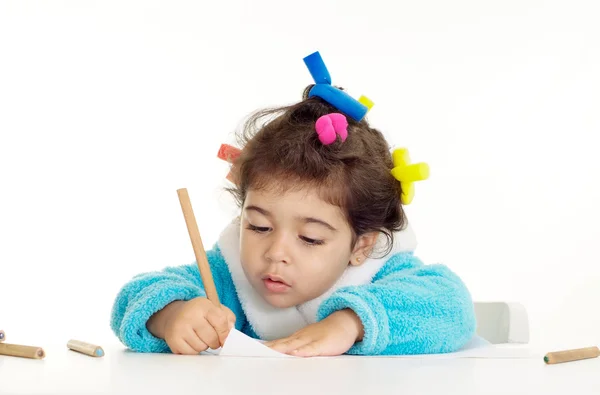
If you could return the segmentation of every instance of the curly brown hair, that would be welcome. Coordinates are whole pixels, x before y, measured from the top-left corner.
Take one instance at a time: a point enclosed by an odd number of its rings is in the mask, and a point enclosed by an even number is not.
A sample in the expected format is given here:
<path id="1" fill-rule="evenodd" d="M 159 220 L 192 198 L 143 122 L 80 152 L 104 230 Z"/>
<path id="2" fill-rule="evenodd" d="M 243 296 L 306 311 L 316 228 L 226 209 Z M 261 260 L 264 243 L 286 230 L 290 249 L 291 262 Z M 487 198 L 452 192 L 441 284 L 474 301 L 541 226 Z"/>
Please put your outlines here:
<path id="1" fill-rule="evenodd" d="M 261 110 L 251 115 L 237 137 L 239 146 L 243 147 L 240 155 L 232 164 L 231 172 L 236 186 L 227 189 L 232 194 L 241 209 L 249 189 L 258 190 L 266 187 L 279 193 L 306 188 L 315 188 L 323 200 L 341 208 L 353 232 L 352 249 L 358 236 L 375 231 L 384 234 L 388 241 L 385 255 L 389 252 L 393 243 L 393 232 L 404 229 L 406 218 L 401 202 L 401 184 L 390 174 L 393 164 L 390 148 L 381 132 L 371 127 L 365 119 L 358 122 L 348 117 L 348 138 L 343 143 L 339 138 L 329 146 L 321 143 L 315 130 L 315 123 L 320 116 L 340 111 L 318 97 L 306 97 L 312 85 L 305 89 L 302 101 L 289 106 Z"/>

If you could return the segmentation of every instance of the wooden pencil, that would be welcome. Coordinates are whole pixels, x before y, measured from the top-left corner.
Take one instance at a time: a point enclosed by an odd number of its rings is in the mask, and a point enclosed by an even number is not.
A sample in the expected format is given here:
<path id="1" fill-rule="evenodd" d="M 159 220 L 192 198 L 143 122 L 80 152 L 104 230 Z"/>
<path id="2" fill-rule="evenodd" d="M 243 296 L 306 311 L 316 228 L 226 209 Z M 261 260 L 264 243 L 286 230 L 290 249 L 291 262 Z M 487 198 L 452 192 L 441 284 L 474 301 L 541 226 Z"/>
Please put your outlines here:
<path id="1" fill-rule="evenodd" d="M 0 343 L 0 355 L 12 356 L 25 358 L 36 359 L 43 359 L 45 356 L 45 352 L 41 347 L 37 347 L 21 345 L 12 344 L 4 343 Z"/>
<path id="2" fill-rule="evenodd" d="M 189 196 L 186 188 L 177 189 L 177 192 L 194 252 L 204 288 L 208 299 L 217 306 L 221 305 L 208 262 L 193 210 Z"/>
<path id="3" fill-rule="evenodd" d="M 70 350 L 74 351 L 93 357 L 99 358 L 104 356 L 104 350 L 99 346 L 85 342 L 73 339 L 68 341 L 67 346 Z"/>
<path id="4" fill-rule="evenodd" d="M 556 351 L 547 353 L 544 357 L 545 364 L 555 364 L 574 361 L 582 360 L 591 358 L 595 358 L 600 356 L 600 349 L 597 347 L 586 347 L 588 348 L 572 349 L 573 350 Z"/>

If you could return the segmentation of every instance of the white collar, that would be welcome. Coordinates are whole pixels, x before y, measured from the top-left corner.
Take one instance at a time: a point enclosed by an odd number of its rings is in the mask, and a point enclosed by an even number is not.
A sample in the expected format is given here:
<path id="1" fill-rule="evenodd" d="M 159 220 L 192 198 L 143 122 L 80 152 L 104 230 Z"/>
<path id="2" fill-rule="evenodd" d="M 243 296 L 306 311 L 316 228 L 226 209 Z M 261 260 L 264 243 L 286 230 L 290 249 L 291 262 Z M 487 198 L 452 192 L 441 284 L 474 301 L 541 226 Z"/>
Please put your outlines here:
<path id="1" fill-rule="evenodd" d="M 367 259 L 361 266 L 349 266 L 338 280 L 330 289 L 320 296 L 295 307 L 279 308 L 269 305 L 252 286 L 247 279 L 241 265 L 240 256 L 240 224 L 237 218 L 225 228 L 217 241 L 225 261 L 229 268 L 240 302 L 249 322 L 258 336 L 264 340 L 272 340 L 286 337 L 308 325 L 316 322 L 318 308 L 322 302 L 340 287 L 368 284 L 393 253 L 405 251 L 414 251 L 417 243 L 415 235 L 409 224 L 405 230 L 394 234 L 394 245 L 392 251 L 383 258 L 375 259 Z"/>

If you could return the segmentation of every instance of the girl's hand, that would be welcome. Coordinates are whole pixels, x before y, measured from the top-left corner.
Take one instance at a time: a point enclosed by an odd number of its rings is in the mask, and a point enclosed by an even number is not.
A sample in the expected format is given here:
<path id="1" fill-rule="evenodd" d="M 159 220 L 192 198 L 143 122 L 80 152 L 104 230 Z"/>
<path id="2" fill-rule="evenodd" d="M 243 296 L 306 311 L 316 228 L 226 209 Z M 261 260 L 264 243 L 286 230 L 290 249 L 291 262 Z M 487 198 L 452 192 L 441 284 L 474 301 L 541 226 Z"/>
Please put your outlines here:
<path id="1" fill-rule="evenodd" d="M 236 318 L 232 311 L 223 305 L 219 308 L 206 298 L 200 297 L 186 302 L 177 301 L 170 304 L 157 314 L 162 328 L 157 328 L 157 332 L 167 343 L 174 354 L 197 354 L 210 348 L 217 349 L 223 345 L 230 331 L 234 326 Z M 160 313 L 164 314 L 161 318 Z"/>
<path id="2" fill-rule="evenodd" d="M 289 337 L 265 343 L 266 345 L 279 352 L 295 356 L 305 357 L 316 356 L 334 356 L 343 354 L 349 350 L 356 342 L 362 340 L 364 333 L 364 329 L 362 323 L 356 314 L 352 310 L 346 309 L 334 313 L 318 323 L 312 324 L 302 329 Z"/>

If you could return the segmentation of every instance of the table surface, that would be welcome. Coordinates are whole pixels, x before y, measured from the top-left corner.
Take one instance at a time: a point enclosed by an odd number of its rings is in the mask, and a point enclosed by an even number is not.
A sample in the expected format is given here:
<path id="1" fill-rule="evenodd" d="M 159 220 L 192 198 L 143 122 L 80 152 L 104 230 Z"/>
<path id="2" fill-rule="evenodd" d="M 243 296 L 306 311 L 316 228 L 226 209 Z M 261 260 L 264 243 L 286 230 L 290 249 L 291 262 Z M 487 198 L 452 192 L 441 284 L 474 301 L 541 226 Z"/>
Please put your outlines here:
<path id="1" fill-rule="evenodd" d="M 248 395 L 255 394 L 383 394 L 438 393 L 467 395 L 472 394 L 542 394 L 546 395 L 570 393 L 579 395 L 600 393 L 600 358 L 554 365 L 543 364 L 542 356 L 524 359 L 477 359 L 473 358 L 455 359 L 360 357 L 349 357 L 297 359 L 222 357 L 205 355 L 191 356 L 134 353 L 117 344 L 103 346 L 106 354 L 103 358 L 93 358 L 68 350 L 64 344 L 45 348 L 47 358 L 39 360 L 0 356 L 0 394 L 166 394 L 206 393 L 211 395 L 236 393 Z"/>

